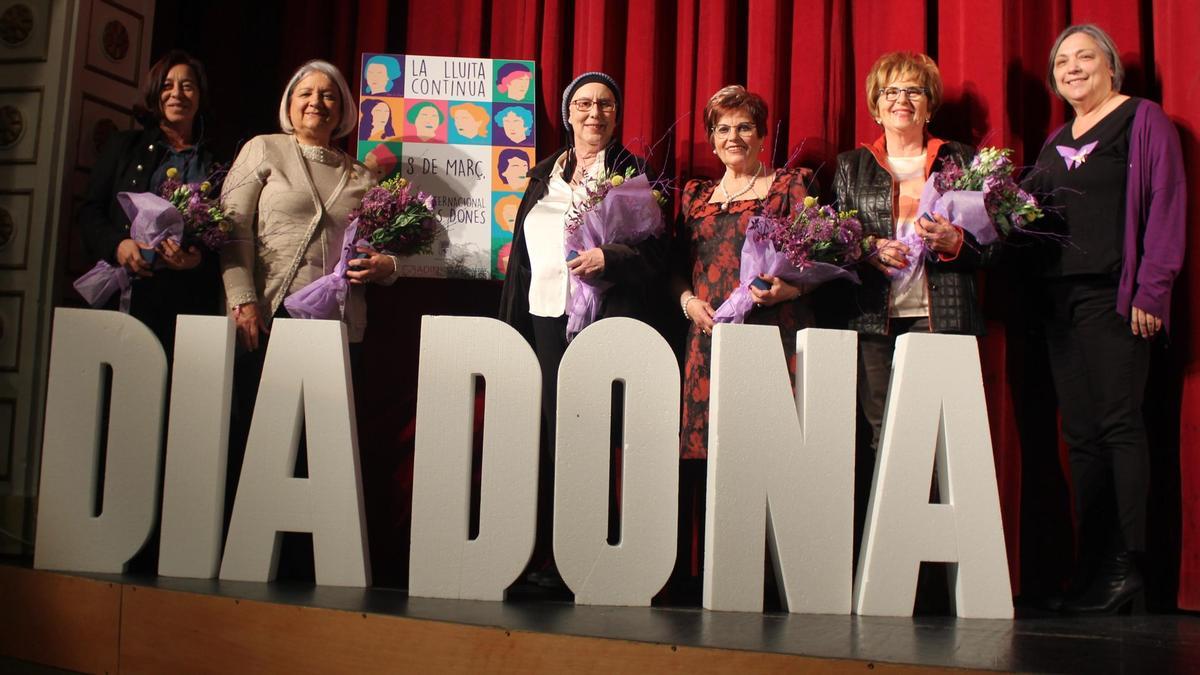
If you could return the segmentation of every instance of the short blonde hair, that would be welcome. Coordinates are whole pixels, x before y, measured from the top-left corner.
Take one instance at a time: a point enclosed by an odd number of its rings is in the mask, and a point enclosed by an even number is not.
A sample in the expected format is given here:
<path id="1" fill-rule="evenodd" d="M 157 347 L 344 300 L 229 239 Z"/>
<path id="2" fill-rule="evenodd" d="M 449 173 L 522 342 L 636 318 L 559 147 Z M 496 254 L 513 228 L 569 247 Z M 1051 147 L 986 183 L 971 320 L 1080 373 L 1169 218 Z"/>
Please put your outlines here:
<path id="1" fill-rule="evenodd" d="M 279 115 L 280 128 L 284 133 L 294 134 L 295 130 L 290 120 L 289 111 L 291 97 L 298 83 L 313 72 L 319 72 L 329 77 L 339 87 L 341 115 L 339 123 L 333 134 L 333 138 L 340 138 L 351 133 L 357 124 L 358 118 L 358 110 L 356 102 L 346 80 L 338 68 L 329 62 L 321 60 L 310 60 L 294 72 L 286 87 L 280 102 Z"/>
<path id="2" fill-rule="evenodd" d="M 911 77 L 928 90 L 930 117 L 936 112 L 942 103 L 943 87 L 939 69 L 935 61 L 924 53 L 897 51 L 882 55 L 873 65 L 866 78 L 866 99 L 869 111 L 873 118 L 879 115 L 878 102 L 880 89 L 904 77 Z"/>

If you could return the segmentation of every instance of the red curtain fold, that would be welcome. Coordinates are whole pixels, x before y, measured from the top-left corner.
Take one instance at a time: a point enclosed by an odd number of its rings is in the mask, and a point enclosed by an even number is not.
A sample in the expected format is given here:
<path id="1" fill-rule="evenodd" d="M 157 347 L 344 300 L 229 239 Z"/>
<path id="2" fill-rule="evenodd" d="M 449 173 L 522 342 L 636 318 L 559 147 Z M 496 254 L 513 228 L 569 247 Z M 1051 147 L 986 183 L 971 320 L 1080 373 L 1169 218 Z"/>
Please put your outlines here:
<path id="1" fill-rule="evenodd" d="M 1178 602 L 1180 608 L 1200 611 L 1200 423 L 1197 419 L 1200 408 L 1200 332 L 1195 329 L 1196 313 L 1193 307 L 1196 298 L 1200 298 L 1200 271 L 1197 266 L 1200 247 L 1198 207 L 1200 203 L 1200 79 L 1200 44 L 1195 31 L 1196 17 L 1200 15 L 1200 0 L 1161 0 L 1153 4 L 1154 70 L 1161 81 L 1163 107 L 1179 129 L 1184 151 L 1190 200 L 1187 251 L 1183 276 L 1177 284 L 1173 305 L 1173 339 L 1182 346 L 1182 356 L 1175 362 L 1182 381 L 1182 403 L 1179 436 L 1181 543 Z"/>
<path id="2" fill-rule="evenodd" d="M 862 2 L 850 5 L 853 68 L 852 89 L 853 97 L 847 102 L 855 121 L 855 143 L 872 142 L 881 134 L 879 128 L 871 116 L 866 104 L 865 81 L 871 67 L 881 54 L 897 50 L 926 51 L 926 35 L 927 21 L 925 0 L 917 0 L 908 2 Z"/>
<path id="3" fill-rule="evenodd" d="M 788 58 L 788 79 L 782 82 L 787 108 L 779 113 L 779 119 L 786 119 L 787 155 L 797 164 L 813 167 L 832 167 L 839 149 L 844 149 L 850 140 L 849 127 L 843 111 L 849 109 L 855 87 L 849 85 L 849 65 L 846 23 L 849 17 L 846 0 L 825 0 L 795 4 L 792 8 L 790 36 L 785 36 L 779 59 Z"/>
<path id="4" fill-rule="evenodd" d="M 542 157 L 562 144 L 561 90 L 577 72 L 599 68 L 619 78 L 625 93 L 622 136 L 638 152 L 666 138 L 655 149 L 653 163 L 681 180 L 696 175 L 717 176 L 721 168 L 708 144 L 701 113 L 710 95 L 725 84 L 742 83 L 767 98 L 772 114 L 771 142 L 780 161 L 798 152 L 800 164 L 828 169 L 837 152 L 874 139 L 880 131 L 867 112 L 863 91 L 866 72 L 882 52 L 901 49 L 929 52 L 937 57 L 945 84 L 945 105 L 931 127 L 935 134 L 972 143 L 1013 147 L 1017 164 L 1031 162 L 1049 131 L 1067 118 L 1065 106 L 1046 91 L 1045 68 L 1054 37 L 1070 22 L 1095 21 L 1115 38 L 1127 67 L 1126 92 L 1160 99 L 1182 134 L 1192 194 L 1200 194 L 1200 90 L 1200 43 L 1194 35 L 1200 0 L 924 0 L 899 4 L 874 0 L 710 0 L 510 0 L 389 3 L 384 0 L 364 0 L 343 10 L 349 18 L 331 22 L 309 0 L 300 0 L 317 18 L 299 21 L 288 47 L 333 25 L 356 37 L 349 56 L 346 38 L 328 45 L 335 58 L 349 59 L 357 72 L 357 52 L 399 47 L 386 36 L 386 25 L 403 25 L 402 49 L 405 53 L 535 59 L 538 65 L 539 151 Z M 1069 504 L 1055 453 L 1053 398 L 1040 345 L 1028 339 L 1030 323 L 1015 295 L 1018 284 L 1002 268 L 983 275 L 989 334 L 979 342 L 1014 590 L 1035 580 L 1031 569 L 1056 584 L 1067 566 L 1046 556 L 1049 548 L 1069 549 Z M 1180 548 L 1178 606 L 1200 610 L 1200 424 L 1192 419 L 1200 408 L 1200 336 L 1191 329 L 1190 298 L 1200 297 L 1200 275 L 1190 261 L 1176 289 L 1176 326 L 1167 355 L 1169 387 L 1149 394 L 1148 406 L 1180 411 L 1173 419 L 1179 433 L 1156 468 L 1178 482 L 1178 507 L 1168 495 L 1152 494 L 1161 509 L 1178 512 L 1168 531 Z M 412 280 L 402 280 L 401 290 L 373 294 L 367 357 L 412 354 L 411 361 L 386 364 L 378 375 L 389 391 L 399 387 L 410 401 L 420 313 L 493 314 L 498 287 Z M 1200 251 L 1193 238 L 1189 261 Z"/>

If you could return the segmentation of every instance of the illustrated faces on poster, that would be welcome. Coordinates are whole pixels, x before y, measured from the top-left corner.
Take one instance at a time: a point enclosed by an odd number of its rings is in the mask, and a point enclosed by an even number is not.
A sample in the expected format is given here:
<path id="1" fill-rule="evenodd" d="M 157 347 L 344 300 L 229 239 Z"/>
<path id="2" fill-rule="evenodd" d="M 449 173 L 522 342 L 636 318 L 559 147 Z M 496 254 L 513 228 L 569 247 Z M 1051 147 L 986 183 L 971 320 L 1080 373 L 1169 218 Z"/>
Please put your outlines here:
<path id="1" fill-rule="evenodd" d="M 382 180 L 396 171 L 401 155 L 401 143 L 368 142 L 359 144 L 359 159 L 370 170 L 377 180 Z"/>
<path id="2" fill-rule="evenodd" d="M 411 127 L 406 135 L 406 140 L 421 142 L 445 142 L 445 133 L 443 128 L 446 118 L 443 109 L 433 102 L 422 101 L 409 108 L 405 116 Z"/>
<path id="3" fill-rule="evenodd" d="M 364 99 L 360 106 L 360 140 L 387 140 L 398 137 L 394 116 L 394 110 L 388 100 L 378 99 Z"/>
<path id="4" fill-rule="evenodd" d="M 391 56 L 377 55 L 368 59 L 364 67 L 363 74 L 364 84 L 362 93 L 368 95 L 387 95 L 395 93 L 396 83 L 402 72 L 401 68 L 397 59 Z"/>
<path id="5" fill-rule="evenodd" d="M 501 275 L 505 275 L 509 261 L 512 244 L 509 242 L 504 244 L 498 249 L 496 259 L 496 268 Z"/>
<path id="6" fill-rule="evenodd" d="M 530 93 L 532 81 L 532 72 L 527 65 L 520 63 L 507 63 L 500 67 L 496 80 L 496 90 L 510 101 L 526 101 L 531 98 Z"/>
<path id="7" fill-rule="evenodd" d="M 464 139 L 486 138 L 488 136 L 489 118 L 488 112 L 481 106 L 469 103 L 464 103 L 451 107 L 451 116 L 456 133 Z"/>
<path id="8" fill-rule="evenodd" d="M 504 149 L 499 154 L 497 164 L 497 174 L 501 182 L 512 190 L 524 190 L 529 182 L 528 174 L 530 167 L 530 161 L 527 153 L 517 149 Z"/>
<path id="9" fill-rule="evenodd" d="M 518 208 L 521 200 L 515 195 L 507 195 L 497 199 L 494 208 L 495 221 L 499 229 L 511 233 L 514 231 Z"/>
<path id="10" fill-rule="evenodd" d="M 533 146 L 534 113 L 531 106 L 508 105 L 502 107 L 498 106 L 492 118 L 495 135 L 495 145 L 506 145 Z"/>

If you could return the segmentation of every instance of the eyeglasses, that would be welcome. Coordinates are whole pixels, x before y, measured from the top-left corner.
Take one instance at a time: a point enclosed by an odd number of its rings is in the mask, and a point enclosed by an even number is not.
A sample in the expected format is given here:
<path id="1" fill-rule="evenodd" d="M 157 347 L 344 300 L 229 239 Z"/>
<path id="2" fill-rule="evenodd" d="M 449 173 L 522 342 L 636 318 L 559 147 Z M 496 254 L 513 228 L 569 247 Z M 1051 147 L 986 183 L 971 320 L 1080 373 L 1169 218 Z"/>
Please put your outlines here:
<path id="1" fill-rule="evenodd" d="M 924 87 L 909 87 L 905 88 L 891 87 L 883 87 L 878 90 L 878 94 L 884 97 L 887 102 L 895 102 L 903 94 L 906 99 L 910 101 L 918 101 L 922 100 L 929 95 L 929 90 Z"/>
<path id="2" fill-rule="evenodd" d="M 741 137 L 751 137 L 757 130 L 756 124 L 748 123 L 741 123 L 735 126 L 725 125 L 717 125 L 712 128 L 712 132 L 715 137 L 722 138 L 729 138 L 734 131 Z"/>
<path id="3" fill-rule="evenodd" d="M 605 114 L 612 112 L 616 106 L 615 100 L 607 99 L 598 99 L 594 100 L 588 99 L 577 99 L 570 102 L 570 106 L 582 113 L 588 113 L 595 107 L 600 113 Z"/>

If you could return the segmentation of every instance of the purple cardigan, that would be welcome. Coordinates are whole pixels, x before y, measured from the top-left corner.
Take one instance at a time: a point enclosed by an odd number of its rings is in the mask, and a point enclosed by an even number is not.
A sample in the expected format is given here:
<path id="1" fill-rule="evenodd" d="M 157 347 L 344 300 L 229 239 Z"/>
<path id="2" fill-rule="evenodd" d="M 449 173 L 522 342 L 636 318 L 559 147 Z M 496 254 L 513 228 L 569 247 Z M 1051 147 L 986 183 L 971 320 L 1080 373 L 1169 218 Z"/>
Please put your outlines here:
<path id="1" fill-rule="evenodd" d="M 1117 296 L 1117 313 L 1129 321 L 1133 305 L 1161 319 L 1165 329 L 1169 330 L 1172 286 L 1182 266 L 1186 235 L 1186 190 L 1183 158 L 1177 130 L 1160 106 L 1152 101 L 1141 99 L 1132 122 L 1126 192 L 1126 212 L 1123 245 L 1124 254 Z M 1051 132 L 1047 144 L 1063 129 L 1064 125 Z"/>

